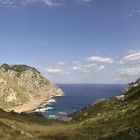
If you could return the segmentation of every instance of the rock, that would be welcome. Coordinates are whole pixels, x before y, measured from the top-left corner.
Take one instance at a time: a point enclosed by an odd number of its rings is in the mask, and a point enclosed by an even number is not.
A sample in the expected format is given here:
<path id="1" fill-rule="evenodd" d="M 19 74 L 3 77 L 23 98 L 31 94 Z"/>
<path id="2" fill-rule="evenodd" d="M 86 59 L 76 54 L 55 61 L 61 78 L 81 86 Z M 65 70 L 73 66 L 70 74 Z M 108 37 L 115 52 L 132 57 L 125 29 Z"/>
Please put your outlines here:
<path id="1" fill-rule="evenodd" d="M 23 129 L 15 127 L 16 126 L 8 126 L 11 128 L 15 130 L 21 134 L 22 135 L 26 135 L 28 137 L 32 138 L 34 137 L 30 134 L 24 131 Z"/>
<path id="2" fill-rule="evenodd" d="M 56 114 L 64 116 L 68 114 L 65 112 L 59 112 Z"/>
<path id="3" fill-rule="evenodd" d="M 25 133 L 26 136 L 30 138 L 34 138 L 33 137 L 31 134 L 27 133 Z"/>
<path id="4" fill-rule="evenodd" d="M 88 116 L 88 113 L 87 112 L 83 114 L 84 117 Z"/>
<path id="5" fill-rule="evenodd" d="M 124 105 L 127 105 L 127 102 L 124 102 Z"/>
<path id="6" fill-rule="evenodd" d="M 106 122 L 110 120 L 107 118 L 103 120 L 105 121 L 103 122 Z"/>
<path id="7" fill-rule="evenodd" d="M 97 117 L 100 117 L 101 115 L 101 113 L 99 113 L 98 112 Z"/>
<path id="8" fill-rule="evenodd" d="M 116 99 L 119 101 L 124 101 L 124 97 L 126 96 L 123 95 L 119 95 L 121 96 L 116 96 Z"/>
<path id="9" fill-rule="evenodd" d="M 15 110 L 13 111 L 18 112 L 29 111 L 34 109 L 37 107 L 50 97 L 58 94 L 63 92 L 61 89 L 44 77 L 42 75 L 37 69 L 24 65 L 12 65 L 4 64 L 0 66 L 0 108 L 2 108 L 6 110 Z"/>
<path id="10" fill-rule="evenodd" d="M 68 122 L 72 120 L 72 117 L 63 117 L 59 120 L 62 120 L 64 122 Z"/>
<path id="11" fill-rule="evenodd" d="M 138 79 L 137 80 L 136 82 L 140 84 L 140 78 Z"/>

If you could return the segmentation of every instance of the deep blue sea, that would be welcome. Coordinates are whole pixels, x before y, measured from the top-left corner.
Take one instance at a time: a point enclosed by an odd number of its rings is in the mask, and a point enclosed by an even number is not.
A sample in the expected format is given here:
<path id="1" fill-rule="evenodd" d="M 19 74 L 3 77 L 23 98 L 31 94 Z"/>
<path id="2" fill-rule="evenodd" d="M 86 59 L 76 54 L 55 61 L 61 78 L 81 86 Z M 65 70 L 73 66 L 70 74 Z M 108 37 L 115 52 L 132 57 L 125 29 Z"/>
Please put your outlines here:
<path id="1" fill-rule="evenodd" d="M 51 118 L 58 118 L 62 116 L 65 116 L 72 112 L 77 111 L 77 110 L 89 105 L 96 101 L 96 100 L 104 98 L 110 98 L 117 95 L 121 94 L 125 86 L 126 85 L 102 84 L 61 84 L 57 85 L 64 91 L 64 96 L 58 96 L 54 97 L 46 102 L 45 109 L 46 110 L 42 110 L 43 115 L 44 115 Z"/>

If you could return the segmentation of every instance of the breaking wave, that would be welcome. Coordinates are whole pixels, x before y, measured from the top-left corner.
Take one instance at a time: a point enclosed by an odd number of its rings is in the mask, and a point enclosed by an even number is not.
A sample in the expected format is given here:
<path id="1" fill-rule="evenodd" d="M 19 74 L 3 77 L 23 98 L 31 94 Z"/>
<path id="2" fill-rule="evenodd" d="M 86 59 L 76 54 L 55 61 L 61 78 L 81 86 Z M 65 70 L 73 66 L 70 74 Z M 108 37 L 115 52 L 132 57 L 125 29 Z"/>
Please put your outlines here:
<path id="1" fill-rule="evenodd" d="M 46 108 L 36 109 L 35 112 L 44 112 L 49 110 L 53 110 L 53 107 L 48 107 Z"/>
<path id="2" fill-rule="evenodd" d="M 49 105 L 52 103 L 56 102 L 56 100 L 54 99 L 50 99 L 45 103 Z"/>

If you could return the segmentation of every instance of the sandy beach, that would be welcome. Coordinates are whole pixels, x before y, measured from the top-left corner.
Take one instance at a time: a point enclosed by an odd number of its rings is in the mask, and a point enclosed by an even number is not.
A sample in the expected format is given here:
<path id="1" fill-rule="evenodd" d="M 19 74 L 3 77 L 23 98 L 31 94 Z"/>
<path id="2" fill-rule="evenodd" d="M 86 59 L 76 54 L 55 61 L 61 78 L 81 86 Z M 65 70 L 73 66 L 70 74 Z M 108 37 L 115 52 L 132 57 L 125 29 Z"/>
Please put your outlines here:
<path id="1" fill-rule="evenodd" d="M 25 112 L 31 112 L 40 107 L 41 107 L 44 102 L 54 97 L 55 96 L 59 96 L 64 94 L 65 93 L 60 93 L 58 94 L 57 94 L 53 96 L 48 96 L 43 99 L 37 99 L 33 101 L 34 100 L 30 100 L 28 103 L 15 107 L 8 110 L 6 111 L 13 111 L 18 113 Z"/>

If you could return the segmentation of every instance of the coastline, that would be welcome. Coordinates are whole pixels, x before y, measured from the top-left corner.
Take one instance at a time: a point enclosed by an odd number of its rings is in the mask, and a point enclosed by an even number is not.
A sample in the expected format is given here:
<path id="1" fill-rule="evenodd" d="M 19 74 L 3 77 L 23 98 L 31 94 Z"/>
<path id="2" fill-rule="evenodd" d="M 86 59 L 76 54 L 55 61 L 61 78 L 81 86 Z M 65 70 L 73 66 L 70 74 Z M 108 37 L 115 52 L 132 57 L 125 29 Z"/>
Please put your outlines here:
<path id="1" fill-rule="evenodd" d="M 44 112 L 49 109 L 53 109 L 48 107 L 46 108 L 45 106 L 47 105 L 47 101 L 48 103 L 49 101 L 54 99 L 51 99 L 58 96 L 64 96 L 64 92 L 62 92 L 53 96 L 51 96 L 41 104 L 40 105 L 40 106 L 36 108 L 31 112 Z M 55 102 L 56 101 L 54 101 L 54 102 Z"/>
<path id="2" fill-rule="evenodd" d="M 31 112 L 35 112 L 35 110 L 43 106 L 43 104 L 52 98 L 56 96 L 60 96 L 64 95 L 63 91 L 62 91 L 58 93 L 57 93 L 54 95 L 48 96 L 44 99 L 36 99 L 36 101 L 31 100 L 27 103 L 13 108 L 7 110 L 5 110 L 9 112 L 12 111 L 19 113 L 26 112 L 27 113 Z"/>

